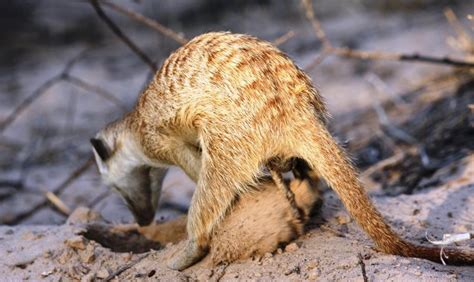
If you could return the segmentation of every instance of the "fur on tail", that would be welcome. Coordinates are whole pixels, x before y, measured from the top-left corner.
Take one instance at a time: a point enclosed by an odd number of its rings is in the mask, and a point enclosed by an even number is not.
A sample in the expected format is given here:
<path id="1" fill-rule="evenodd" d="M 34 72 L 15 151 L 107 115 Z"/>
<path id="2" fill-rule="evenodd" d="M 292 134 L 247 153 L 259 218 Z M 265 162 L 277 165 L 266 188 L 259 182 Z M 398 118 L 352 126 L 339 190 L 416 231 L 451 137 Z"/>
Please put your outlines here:
<path id="1" fill-rule="evenodd" d="M 339 146 L 323 124 L 321 122 L 317 122 L 313 131 L 307 136 L 302 136 L 301 140 L 307 141 L 300 147 L 299 156 L 307 162 L 311 169 L 315 170 L 317 174 L 323 178 L 335 191 L 350 214 L 375 243 L 379 250 L 385 253 L 409 257 L 416 257 L 426 259 L 437 262 L 441 262 L 441 248 L 437 247 L 428 247 L 415 245 L 404 240 L 391 229 L 382 216 L 375 207 L 362 186 L 359 180 L 355 169 L 343 149 Z M 444 248 L 443 251 L 447 255 L 445 262 L 449 264 L 474 264 L 474 252 L 470 252 L 449 248 Z"/>

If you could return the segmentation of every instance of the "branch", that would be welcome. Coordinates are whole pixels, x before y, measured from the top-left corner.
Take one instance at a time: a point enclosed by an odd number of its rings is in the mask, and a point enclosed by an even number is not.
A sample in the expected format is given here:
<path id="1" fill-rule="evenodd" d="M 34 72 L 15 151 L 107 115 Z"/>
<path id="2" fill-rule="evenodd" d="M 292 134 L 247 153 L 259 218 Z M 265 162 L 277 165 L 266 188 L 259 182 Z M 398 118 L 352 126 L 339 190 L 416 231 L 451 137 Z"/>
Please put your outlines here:
<path id="1" fill-rule="evenodd" d="M 0 124 L 0 134 L 17 119 L 21 113 L 27 109 L 31 104 L 45 94 L 47 90 L 48 90 L 59 82 L 65 81 L 83 89 L 98 95 L 111 102 L 124 111 L 127 109 L 124 102 L 119 99 L 109 92 L 97 86 L 91 84 L 79 78 L 68 74 L 74 65 L 87 49 L 80 52 L 79 54 L 68 61 L 62 71 L 58 74 L 49 79 L 42 84 L 29 96 L 18 105 Z"/>
<path id="2" fill-rule="evenodd" d="M 183 45 L 187 43 L 188 39 L 181 34 L 176 32 L 171 29 L 164 26 L 158 22 L 141 14 L 128 9 L 107 0 L 99 0 L 103 5 L 108 7 L 133 19 L 146 25 L 164 35 Z"/>
<path id="3" fill-rule="evenodd" d="M 366 273 L 366 267 L 362 256 L 359 252 L 358 257 L 358 262 L 361 268 L 361 271 L 363 279 L 364 282 L 368 282 L 369 280 Z"/>
<path id="4" fill-rule="evenodd" d="M 357 50 L 344 47 L 335 47 L 327 37 L 319 20 L 315 17 L 311 0 L 301 0 L 302 4 L 305 9 L 306 18 L 311 22 L 315 36 L 321 41 L 323 47 L 321 52 L 305 69 L 310 72 L 315 67 L 328 55 L 334 55 L 344 57 L 366 60 L 386 60 L 410 62 L 419 62 L 449 65 L 459 67 L 467 67 L 471 68 L 474 67 L 474 62 L 465 60 L 454 59 L 446 56 L 442 57 L 429 56 L 416 53 L 409 54 L 392 52 L 370 51 Z"/>
<path id="5" fill-rule="evenodd" d="M 332 47 L 332 45 L 328 38 L 327 38 L 325 33 L 319 20 L 315 17 L 314 12 L 312 5 L 312 0 L 301 0 L 304 7 L 305 8 L 306 16 L 312 24 L 313 30 L 317 38 L 321 41 L 323 45 L 323 49 L 328 49 Z"/>
<path id="6" fill-rule="evenodd" d="M 92 164 L 94 164 L 94 160 L 91 156 L 88 160 L 75 170 L 61 183 L 49 192 L 56 194 L 60 194 L 72 183 L 76 180 L 89 169 Z M 12 218 L 6 220 L 1 223 L 3 224 L 14 225 L 31 216 L 41 208 L 45 207 L 48 203 L 48 199 L 45 197 L 41 202 L 32 205 L 30 209 L 19 214 Z"/>
<path id="7" fill-rule="evenodd" d="M 105 13 L 102 9 L 99 3 L 99 0 L 89 0 L 89 1 L 95 10 L 97 14 L 118 37 L 134 52 L 137 56 L 155 72 L 158 70 L 154 62 L 131 40 L 125 35 L 122 31 Z"/>
<path id="8" fill-rule="evenodd" d="M 85 81 L 80 78 L 67 74 L 65 74 L 62 78 L 66 81 L 82 89 L 87 91 L 92 92 L 105 99 L 108 100 L 114 104 L 119 108 L 125 112 L 127 108 L 123 102 L 112 94 L 104 89 L 97 86 L 91 84 Z"/>
<path id="9" fill-rule="evenodd" d="M 29 96 L 22 102 L 4 119 L 0 125 L 0 133 L 4 131 L 11 123 L 16 120 L 18 116 L 36 100 L 44 94 L 49 89 L 61 80 L 61 76 L 58 75 L 46 81 L 41 85 Z"/>
<path id="10" fill-rule="evenodd" d="M 281 36 L 277 38 L 273 41 L 273 45 L 278 46 L 283 44 L 295 36 L 296 34 L 297 33 L 292 30 L 289 31 Z"/>

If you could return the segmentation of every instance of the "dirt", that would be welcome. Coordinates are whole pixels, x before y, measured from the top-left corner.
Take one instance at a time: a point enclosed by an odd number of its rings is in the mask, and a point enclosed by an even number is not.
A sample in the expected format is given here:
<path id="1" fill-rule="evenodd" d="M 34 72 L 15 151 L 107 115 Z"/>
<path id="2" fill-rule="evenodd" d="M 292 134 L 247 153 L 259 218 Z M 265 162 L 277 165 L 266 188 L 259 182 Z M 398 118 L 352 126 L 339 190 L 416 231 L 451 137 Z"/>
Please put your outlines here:
<path id="1" fill-rule="evenodd" d="M 53 190 L 90 156 L 89 138 L 106 123 L 123 114 L 123 110 L 109 100 L 62 81 L 52 87 L 0 135 L 0 224 L 0 236 L 0 277 L 4 280 L 133 280 L 157 279 L 167 281 L 194 280 L 319 280 L 474 281 L 474 268 L 446 266 L 423 260 L 386 255 L 375 251 L 372 243 L 345 211 L 335 194 L 324 188 L 321 211 L 310 218 L 303 235 L 278 246 L 276 250 L 228 264 L 209 267 L 199 265 L 182 272 L 166 269 L 166 261 L 182 246 L 183 224 L 166 227 L 166 237 L 174 237 L 173 243 L 154 242 L 130 225 L 134 219 L 120 199 L 102 184 L 95 169 L 91 166 L 57 195 L 74 213 L 68 217 L 46 203 L 31 212 L 31 207 L 45 200 L 43 192 Z M 439 238 L 445 233 L 474 232 L 474 157 L 473 112 L 466 106 L 473 103 L 473 74 L 441 66 L 380 61 L 370 62 L 330 57 L 309 74 L 325 98 L 333 118 L 330 124 L 333 132 L 354 158 L 366 188 L 379 209 L 398 233 L 416 243 L 429 245 L 425 237 L 427 232 Z M 83 52 L 71 70 L 72 75 L 108 90 L 129 109 L 150 75 L 147 67 L 98 21 L 89 6 L 80 3 L 43 0 L 31 14 L 37 16 L 26 21 L 19 36 L 11 36 L 1 59 L 8 58 L 0 68 L 0 121 L 43 83 L 61 71 L 70 59 Z M 408 5 L 403 1 L 383 1 L 399 8 L 374 6 L 372 0 L 350 1 L 341 5 L 336 1 L 322 0 L 315 8 L 330 38 L 336 45 L 401 52 L 416 52 L 434 55 L 460 57 L 464 54 L 446 44 L 453 31 L 442 15 L 443 6 L 435 1 L 416 1 L 420 7 Z M 227 30 L 249 33 L 270 41 L 292 29 L 298 34 L 280 47 L 303 68 L 314 59 L 320 46 L 297 4 L 272 3 L 268 6 L 251 6 L 250 1 L 240 10 L 233 6 L 217 14 L 213 10 L 210 19 L 189 16 L 204 7 L 197 0 L 163 1 L 158 8 L 150 1 L 124 1 L 120 3 L 154 17 L 189 37 L 211 30 Z M 172 168 L 166 177 L 157 220 L 164 224 L 185 214 L 195 186 L 178 168 Z M 125 31 L 154 59 L 161 61 L 179 45 L 139 25 L 109 11 Z M 472 10 L 472 6 L 461 1 L 449 2 L 465 24 L 464 16 Z M 378 103 L 385 111 L 390 124 L 382 124 L 374 109 Z M 369 83 L 374 76 L 382 80 L 382 90 Z M 414 139 L 400 138 L 393 127 L 410 135 Z M 474 248 L 473 241 L 460 243 L 459 248 Z M 423 150 L 429 159 L 427 163 L 421 158 Z"/>
<path id="2" fill-rule="evenodd" d="M 92 231 L 84 229 L 85 223 L 91 223 L 90 219 L 59 226 L 36 226 L 0 227 L 0 235 L 3 253 L 0 260 L 0 269 L 3 279 L 28 279 L 32 280 L 45 279 L 55 281 L 61 279 L 106 279 L 117 273 L 119 280 L 150 278 L 168 281 L 195 280 L 340 280 L 363 280 L 362 264 L 370 281 L 391 279 L 400 280 L 441 280 L 472 281 L 474 277 L 474 269 L 470 267 L 460 267 L 446 266 L 420 259 L 406 258 L 383 254 L 372 249 L 372 244 L 354 222 L 340 218 L 348 218 L 332 191 L 324 195 L 324 202 L 320 214 L 312 218 L 307 227 L 307 232 L 295 241 L 263 256 L 214 267 L 194 267 L 182 272 L 173 271 L 166 267 L 166 261 L 178 248 L 182 247 L 182 243 L 171 243 L 143 254 L 141 251 L 143 238 L 136 240 L 139 235 L 133 234 L 128 241 L 117 241 L 113 244 L 118 247 L 120 242 L 130 249 L 113 250 L 93 240 Z M 426 244 L 425 232 L 438 236 L 445 232 L 471 232 L 474 219 L 471 208 L 474 204 L 474 157 L 470 156 L 455 162 L 459 172 L 445 181 L 441 185 L 410 196 L 402 195 L 395 197 L 374 197 L 376 204 L 398 232 L 413 242 Z M 460 244 L 460 248 L 473 248 L 473 243 Z M 95 220 L 95 225 L 102 220 Z"/>

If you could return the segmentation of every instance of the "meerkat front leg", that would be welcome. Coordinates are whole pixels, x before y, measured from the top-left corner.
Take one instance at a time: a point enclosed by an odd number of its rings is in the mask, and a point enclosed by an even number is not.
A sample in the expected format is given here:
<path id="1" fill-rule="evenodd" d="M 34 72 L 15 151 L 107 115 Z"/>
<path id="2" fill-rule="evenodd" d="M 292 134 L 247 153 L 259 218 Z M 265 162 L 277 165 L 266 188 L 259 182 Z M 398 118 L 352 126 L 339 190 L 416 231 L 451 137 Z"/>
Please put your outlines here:
<path id="1" fill-rule="evenodd" d="M 201 155 L 200 148 L 186 144 L 183 144 L 177 148 L 173 149 L 175 162 L 188 176 L 191 180 L 197 183 L 201 169 Z"/>
<path id="2" fill-rule="evenodd" d="M 232 204 L 243 182 L 238 172 L 232 173 L 238 169 L 233 159 L 221 155 L 217 152 L 213 151 L 213 155 L 203 152 L 202 157 L 202 168 L 198 180 L 197 186 L 193 196 L 190 208 L 188 214 L 187 231 L 188 235 L 188 240 L 184 250 L 183 250 L 172 258 L 168 265 L 171 269 L 182 270 L 190 266 L 198 261 L 207 254 L 211 233 L 213 229 L 223 217 Z"/>

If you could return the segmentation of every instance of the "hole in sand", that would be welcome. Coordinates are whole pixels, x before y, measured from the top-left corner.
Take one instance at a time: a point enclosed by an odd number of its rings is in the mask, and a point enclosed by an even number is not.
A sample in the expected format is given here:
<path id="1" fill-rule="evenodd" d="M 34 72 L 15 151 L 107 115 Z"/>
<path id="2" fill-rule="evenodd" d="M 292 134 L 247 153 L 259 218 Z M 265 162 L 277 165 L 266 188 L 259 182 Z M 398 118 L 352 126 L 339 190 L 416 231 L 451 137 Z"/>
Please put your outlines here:
<path id="1" fill-rule="evenodd" d="M 117 231 L 113 229 L 111 225 L 97 224 L 91 224 L 86 227 L 86 231 L 81 234 L 86 238 L 95 241 L 104 247 L 110 249 L 115 252 L 122 252 L 143 253 L 148 251 L 151 249 L 157 250 L 162 248 L 159 242 L 150 241 L 136 231 Z"/>

